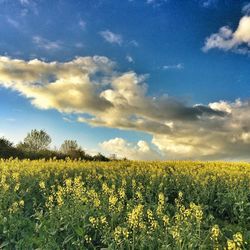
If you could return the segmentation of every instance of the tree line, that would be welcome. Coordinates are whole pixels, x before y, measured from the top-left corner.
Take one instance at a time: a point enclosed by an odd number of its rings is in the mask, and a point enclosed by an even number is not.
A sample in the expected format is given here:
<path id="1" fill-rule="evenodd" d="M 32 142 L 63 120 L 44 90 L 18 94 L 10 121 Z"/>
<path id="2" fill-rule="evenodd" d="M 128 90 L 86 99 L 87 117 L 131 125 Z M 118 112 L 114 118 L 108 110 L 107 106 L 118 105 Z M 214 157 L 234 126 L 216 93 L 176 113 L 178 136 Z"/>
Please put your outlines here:
<path id="1" fill-rule="evenodd" d="M 73 159 L 79 159 L 93 161 L 109 161 L 109 159 L 100 153 L 96 155 L 92 156 L 86 153 L 78 144 L 76 140 L 65 140 L 59 149 L 55 149 L 53 150 L 49 148 L 50 144 L 51 144 L 52 140 L 49 134 L 44 130 L 40 130 L 32 129 L 26 136 L 23 141 L 15 145 L 4 137 L 0 138 L 0 158 L 8 159 L 10 157 L 22 159 L 32 159 L 30 160 L 39 159 L 52 159 L 50 158 L 64 159 L 68 158 Z"/>

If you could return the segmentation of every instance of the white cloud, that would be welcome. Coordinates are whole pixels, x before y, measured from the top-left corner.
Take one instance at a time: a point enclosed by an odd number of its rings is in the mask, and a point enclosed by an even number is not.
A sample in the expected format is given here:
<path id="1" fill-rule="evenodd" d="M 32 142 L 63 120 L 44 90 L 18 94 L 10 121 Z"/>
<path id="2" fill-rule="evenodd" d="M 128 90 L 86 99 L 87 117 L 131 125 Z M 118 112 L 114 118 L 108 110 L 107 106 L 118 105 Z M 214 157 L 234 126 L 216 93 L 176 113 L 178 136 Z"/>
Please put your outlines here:
<path id="1" fill-rule="evenodd" d="M 175 69 L 180 70 L 184 68 L 184 65 L 181 63 L 173 65 L 164 65 L 163 68 L 164 70 L 168 70 Z"/>
<path id="2" fill-rule="evenodd" d="M 106 41 L 112 44 L 116 44 L 121 45 L 123 41 L 122 36 L 119 34 L 114 33 L 109 30 L 104 30 L 106 31 L 101 31 L 100 34 Z"/>
<path id="3" fill-rule="evenodd" d="M 132 46 L 135 47 L 139 47 L 139 43 L 135 40 L 132 40 L 128 43 Z"/>
<path id="4" fill-rule="evenodd" d="M 75 122 L 71 119 L 67 117 L 63 117 L 62 119 L 66 122 L 71 123 Z"/>
<path id="5" fill-rule="evenodd" d="M 22 8 L 19 10 L 21 11 L 20 15 L 23 17 L 27 15 L 27 14 L 31 12 L 36 15 L 39 15 L 38 7 L 37 5 L 37 1 L 35 0 L 19 0 L 20 3 Z"/>
<path id="6" fill-rule="evenodd" d="M 125 72 L 117 72 L 115 63 L 106 57 L 96 56 L 92 57 L 80 57 L 68 62 L 46 62 L 36 59 L 28 61 L 13 59 L 6 57 L 0 57 L 0 86 L 16 91 L 29 100 L 36 107 L 40 109 L 55 109 L 63 113 L 63 117 L 69 117 L 64 114 L 75 114 L 80 122 L 88 123 L 92 126 L 99 126 L 129 130 L 142 131 L 152 136 L 151 144 L 141 141 L 134 145 L 119 138 L 106 141 L 105 147 L 111 151 L 113 146 L 121 156 L 146 159 L 150 158 L 207 159 L 249 159 L 250 137 L 250 101 L 237 100 L 234 102 L 220 101 L 204 105 L 190 105 L 178 99 L 165 95 L 154 97 L 147 95 L 146 76 L 137 74 L 133 71 Z"/>
<path id="7" fill-rule="evenodd" d="M 129 63 L 134 63 L 134 59 L 129 55 L 128 56 L 127 54 L 126 59 Z"/>
<path id="8" fill-rule="evenodd" d="M 231 103 L 223 101 L 209 104 L 209 107 L 219 111 L 228 112 L 228 115 L 221 117 L 200 118 L 195 122 L 187 122 L 185 125 L 178 122 L 174 122 L 174 127 L 171 134 L 167 135 L 154 135 L 152 141 L 168 158 L 191 159 L 219 159 L 236 160 L 240 159 L 249 160 L 250 158 L 247 152 L 249 150 L 250 142 L 250 128 L 249 123 L 250 105 L 249 101 L 244 101 L 236 100 L 235 102 Z"/>
<path id="9" fill-rule="evenodd" d="M 152 149 L 146 141 L 141 140 L 136 143 L 130 143 L 125 140 L 122 138 L 116 138 L 100 143 L 100 146 L 105 153 L 108 154 L 114 154 L 119 158 L 123 158 L 125 157 L 129 159 L 138 160 L 142 159 L 147 160 L 151 160 L 160 159 L 161 155 L 156 151 Z"/>
<path id="10" fill-rule="evenodd" d="M 249 15 L 250 13 L 250 3 L 248 3 L 244 5 L 242 9 L 242 13 L 245 15 Z"/>
<path id="11" fill-rule="evenodd" d="M 201 6 L 205 8 L 216 7 L 218 2 L 218 0 L 200 0 L 200 2 Z"/>
<path id="12" fill-rule="evenodd" d="M 206 39 L 203 49 L 205 52 L 211 49 L 217 48 L 226 51 L 232 50 L 234 52 L 243 54 L 247 54 L 249 53 L 250 41 L 250 18 L 249 16 L 246 16 L 242 17 L 237 28 L 233 33 L 233 30 L 229 27 L 225 26 L 221 28 L 220 28 L 219 32 L 211 35 L 211 36 Z"/>
<path id="13" fill-rule="evenodd" d="M 62 43 L 59 41 L 50 41 L 40 36 L 33 36 L 32 40 L 34 41 L 32 42 L 40 48 L 47 50 L 57 50 L 62 48 Z"/>
<path id="14" fill-rule="evenodd" d="M 6 18 L 8 19 L 6 19 L 8 23 L 12 26 L 16 28 L 19 28 L 20 26 L 19 22 L 9 17 Z"/>

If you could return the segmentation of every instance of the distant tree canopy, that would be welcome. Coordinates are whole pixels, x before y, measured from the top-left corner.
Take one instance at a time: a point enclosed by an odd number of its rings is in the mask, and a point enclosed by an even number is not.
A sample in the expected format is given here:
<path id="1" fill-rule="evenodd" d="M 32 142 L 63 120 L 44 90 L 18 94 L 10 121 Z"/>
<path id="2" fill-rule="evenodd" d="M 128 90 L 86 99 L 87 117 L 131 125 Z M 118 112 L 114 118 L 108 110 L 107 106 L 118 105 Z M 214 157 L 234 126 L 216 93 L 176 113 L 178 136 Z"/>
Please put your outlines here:
<path id="1" fill-rule="evenodd" d="M 60 149 L 61 152 L 67 154 L 73 152 L 71 151 L 75 151 L 79 149 L 80 149 L 76 140 L 65 140 L 61 146 Z"/>
<path id="2" fill-rule="evenodd" d="M 82 149 L 78 144 L 76 140 L 65 140 L 61 146 L 60 149 L 61 153 L 62 153 L 66 155 L 71 158 L 75 159 L 80 158 L 84 159 L 84 158 L 88 157 Z"/>
<path id="3" fill-rule="evenodd" d="M 12 143 L 8 140 L 6 138 L 2 137 L 1 139 L 0 137 L 0 150 L 12 148 L 13 147 L 13 143 Z"/>
<path id="4" fill-rule="evenodd" d="M 46 150 L 52 141 L 50 136 L 43 130 L 37 131 L 39 130 L 33 129 L 35 130 L 31 130 L 31 132 L 27 134 L 28 135 L 24 138 L 24 142 L 20 145 L 23 149 L 25 149 L 29 151 L 37 151 Z"/>
<path id="5" fill-rule="evenodd" d="M 0 157 L 6 158 L 13 157 L 19 157 L 23 154 L 14 147 L 13 143 L 12 143 L 8 140 L 6 138 L 2 137 L 1 139 L 0 137 Z"/>
<path id="6" fill-rule="evenodd" d="M 98 153 L 98 154 L 93 156 L 93 160 L 96 161 L 107 161 L 111 160 L 100 153 Z"/>
<path id="7" fill-rule="evenodd" d="M 12 142 L 4 138 L 0 138 L 0 158 L 8 158 L 12 157 L 16 158 L 17 157 L 21 159 L 48 159 L 56 157 L 58 159 L 65 159 L 68 157 L 72 159 L 79 159 L 91 161 L 108 161 L 109 159 L 101 154 L 100 153 L 94 156 L 86 154 L 78 144 L 76 140 L 65 140 L 61 146 L 59 150 L 51 150 L 49 147 L 52 141 L 50 136 L 48 135 L 46 131 L 33 129 L 27 135 L 24 140 L 15 146 Z"/>

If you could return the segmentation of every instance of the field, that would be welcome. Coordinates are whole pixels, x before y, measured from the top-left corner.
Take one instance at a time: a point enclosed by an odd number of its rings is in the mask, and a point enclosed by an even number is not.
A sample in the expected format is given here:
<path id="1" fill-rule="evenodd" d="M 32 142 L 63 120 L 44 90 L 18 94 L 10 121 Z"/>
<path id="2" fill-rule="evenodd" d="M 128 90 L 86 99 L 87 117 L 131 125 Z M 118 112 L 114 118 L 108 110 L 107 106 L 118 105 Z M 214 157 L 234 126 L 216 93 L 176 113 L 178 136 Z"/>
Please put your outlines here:
<path id="1" fill-rule="evenodd" d="M 0 249 L 172 249 L 250 249 L 250 163 L 200 162 L 175 161 L 168 162 L 149 162 L 115 161 L 106 163 L 98 162 L 58 161 L 0 160 Z"/>

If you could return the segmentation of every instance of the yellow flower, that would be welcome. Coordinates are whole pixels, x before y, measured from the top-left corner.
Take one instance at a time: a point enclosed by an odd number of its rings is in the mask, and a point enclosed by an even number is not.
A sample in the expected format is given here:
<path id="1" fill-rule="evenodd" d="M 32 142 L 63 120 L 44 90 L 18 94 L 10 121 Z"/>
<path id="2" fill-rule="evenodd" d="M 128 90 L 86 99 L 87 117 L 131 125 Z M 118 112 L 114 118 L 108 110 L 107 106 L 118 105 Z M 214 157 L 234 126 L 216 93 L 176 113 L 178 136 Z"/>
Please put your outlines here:
<path id="1" fill-rule="evenodd" d="M 136 191 L 135 195 L 136 197 L 139 201 L 143 201 L 143 197 L 141 192 L 140 191 Z"/>
<path id="2" fill-rule="evenodd" d="M 122 228 L 119 226 L 115 228 L 114 233 L 114 237 L 115 241 L 119 244 L 121 242 Z"/>
<path id="3" fill-rule="evenodd" d="M 237 232 L 237 233 L 233 235 L 233 239 L 237 246 L 242 246 L 243 242 L 243 237 L 241 233 L 239 232 Z"/>
<path id="4" fill-rule="evenodd" d="M 120 188 L 118 191 L 119 197 L 122 199 L 126 198 L 125 197 L 125 189 L 124 188 Z"/>
<path id="5" fill-rule="evenodd" d="M 24 205 L 24 200 L 20 200 L 19 203 L 19 204 L 22 208 Z"/>
<path id="6" fill-rule="evenodd" d="M 127 239 L 128 239 L 129 235 L 129 233 L 128 229 L 123 227 L 117 226 L 114 231 L 113 236 L 114 234 L 114 238 L 118 245 L 119 244 L 122 242 L 122 240 Z"/>
<path id="7" fill-rule="evenodd" d="M 164 215 L 162 219 L 165 227 L 169 225 L 169 221 L 170 221 L 169 217 L 166 215 Z"/>
<path id="8" fill-rule="evenodd" d="M 128 215 L 128 223 L 130 227 L 134 229 L 137 228 L 144 228 L 143 217 L 143 205 L 140 204 L 136 206 Z"/>
<path id="9" fill-rule="evenodd" d="M 183 193 L 180 191 L 178 194 L 178 198 L 181 199 L 183 198 Z"/>
<path id="10" fill-rule="evenodd" d="M 15 192 L 19 190 L 20 186 L 20 184 L 18 182 L 15 186 L 14 190 Z"/>
<path id="11" fill-rule="evenodd" d="M 40 181 L 39 183 L 39 187 L 42 189 L 45 189 L 46 187 L 44 181 Z"/>
<path id="12" fill-rule="evenodd" d="M 102 189 L 105 194 L 108 194 L 109 192 L 109 188 L 107 184 L 107 183 L 104 182 L 102 185 Z"/>
<path id="13" fill-rule="evenodd" d="M 178 227 L 174 226 L 170 232 L 173 238 L 177 241 L 181 240 L 180 239 L 180 233 Z"/>
<path id="14" fill-rule="evenodd" d="M 165 198 L 163 193 L 159 193 L 158 198 L 158 204 L 161 204 L 163 207 L 165 200 Z"/>
<path id="15" fill-rule="evenodd" d="M 86 235 L 85 234 L 84 238 L 86 242 L 87 243 L 91 243 L 92 239 L 90 236 Z"/>
<path id="16" fill-rule="evenodd" d="M 101 202 L 99 198 L 97 197 L 95 197 L 93 203 L 94 203 L 94 207 L 98 207 L 97 208 L 100 206 Z"/>
<path id="17" fill-rule="evenodd" d="M 213 241 L 218 241 L 219 233 L 220 235 L 220 230 L 218 225 L 214 225 L 211 230 L 211 239 L 215 240 Z"/>
<path id="18" fill-rule="evenodd" d="M 62 206 L 64 203 L 62 190 L 61 192 L 60 189 L 57 193 L 56 199 L 58 204 L 58 206 Z"/>
<path id="19" fill-rule="evenodd" d="M 236 243 L 232 240 L 227 240 L 227 250 L 237 250 Z"/>
<path id="20" fill-rule="evenodd" d="M 101 224 L 105 225 L 106 223 L 107 225 L 107 220 L 105 216 L 101 216 L 100 219 Z"/>
<path id="21" fill-rule="evenodd" d="M 94 226 L 92 227 L 97 227 L 97 225 L 98 223 L 96 218 L 91 216 L 90 218 L 89 216 L 89 219 L 90 223 Z"/>
<path id="22" fill-rule="evenodd" d="M 115 210 L 118 199 L 118 197 L 114 195 L 111 195 L 109 198 L 109 209 L 111 210 Z"/>

